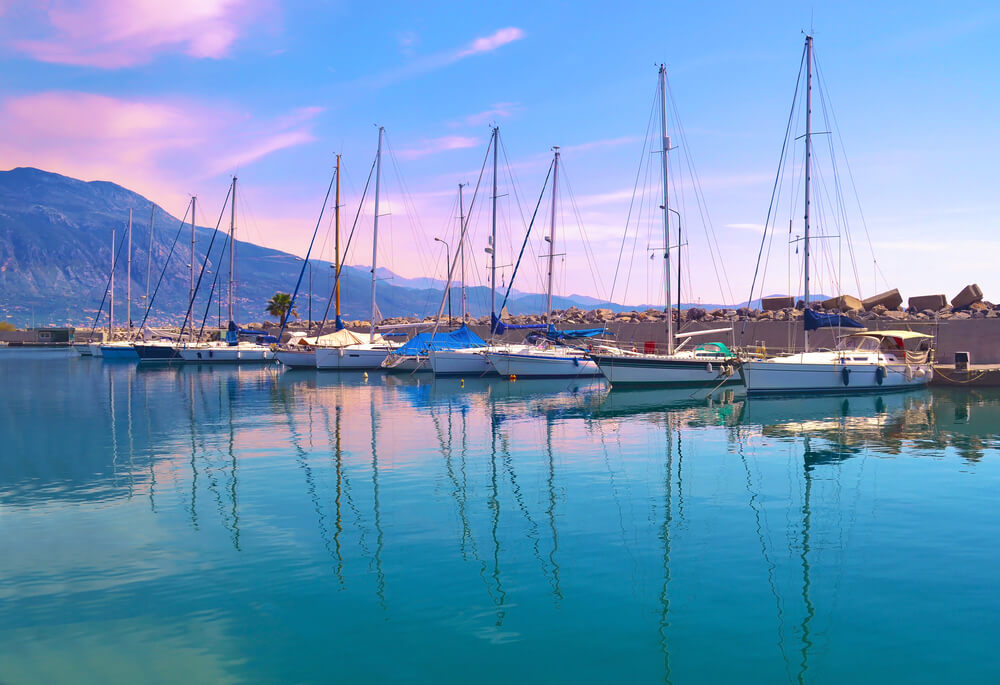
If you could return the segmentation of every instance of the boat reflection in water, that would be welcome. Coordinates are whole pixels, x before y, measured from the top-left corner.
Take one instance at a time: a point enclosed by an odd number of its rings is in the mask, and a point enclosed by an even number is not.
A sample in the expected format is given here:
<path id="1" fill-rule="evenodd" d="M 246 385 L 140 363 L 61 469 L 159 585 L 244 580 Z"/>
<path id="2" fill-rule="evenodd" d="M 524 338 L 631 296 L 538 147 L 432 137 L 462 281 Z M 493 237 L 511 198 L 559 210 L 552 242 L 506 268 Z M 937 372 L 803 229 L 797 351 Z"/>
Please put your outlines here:
<path id="1" fill-rule="evenodd" d="M 140 681 L 152 658 L 166 674 L 179 664 L 196 680 L 321 680 L 334 662 L 343 681 L 447 682 L 486 663 L 495 665 L 480 680 L 615 681 L 626 661 L 633 679 L 673 682 L 843 681 L 860 672 L 871 680 L 994 679 L 996 666 L 977 657 L 999 638 L 997 593 L 987 592 L 1000 555 L 992 544 L 1000 519 L 992 503 L 1000 476 L 995 425 L 1000 425 L 1000 393 L 926 391 L 812 399 L 748 398 L 729 389 L 715 394 L 610 389 L 600 380 L 427 379 L 378 373 L 301 374 L 265 367 L 192 365 L 152 368 L 69 362 L 64 375 L 24 361 L 3 370 L 13 401 L 0 405 L 5 444 L 0 469 L 5 554 L 0 562 L 0 658 L 13 682 L 43 680 L 89 658 L 83 681 L 124 675 Z M 36 422 L 62 416 L 58 431 Z M 106 640 L 129 648 L 107 653 Z"/>

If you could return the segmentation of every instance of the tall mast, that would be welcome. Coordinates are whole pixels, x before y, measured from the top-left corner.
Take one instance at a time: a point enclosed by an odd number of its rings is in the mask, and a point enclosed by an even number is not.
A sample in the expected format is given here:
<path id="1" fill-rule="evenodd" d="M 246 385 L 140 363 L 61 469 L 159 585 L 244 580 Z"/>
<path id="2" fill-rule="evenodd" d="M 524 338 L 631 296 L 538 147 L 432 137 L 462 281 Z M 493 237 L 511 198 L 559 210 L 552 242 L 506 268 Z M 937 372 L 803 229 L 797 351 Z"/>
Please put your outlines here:
<path id="1" fill-rule="evenodd" d="M 116 231 L 113 227 L 112 233 L 111 254 L 110 296 L 109 311 L 109 322 L 108 326 L 109 332 L 109 342 L 113 342 L 114 301 L 114 292 L 115 286 L 114 279 L 115 275 L 116 255 L 115 251 L 116 243 Z"/>
<path id="2" fill-rule="evenodd" d="M 127 260 L 127 302 L 126 306 L 127 322 L 128 331 L 131 332 L 132 325 L 131 312 L 131 274 L 132 240 L 132 217 L 133 211 L 130 207 L 129 212 L 127 246 L 128 251 Z"/>
<path id="3" fill-rule="evenodd" d="M 385 127 L 380 126 L 376 162 L 376 179 L 374 205 L 373 244 L 373 253 L 371 269 L 371 278 L 370 333 L 370 342 L 374 342 L 377 309 L 376 300 L 377 265 L 377 247 L 380 191 L 381 164 L 382 144 Z"/>
<path id="4" fill-rule="evenodd" d="M 664 276 L 665 311 L 667 316 L 667 353 L 672 354 L 674 350 L 673 319 L 670 284 L 670 273 L 669 218 L 668 154 L 670 147 L 670 141 L 667 131 L 666 86 L 666 71 L 665 66 L 661 64 L 659 71 L 659 81 L 661 113 L 662 158 L 663 224 Z"/>
<path id="5" fill-rule="evenodd" d="M 546 323 L 551 325 L 553 285 L 554 253 L 555 229 L 556 225 L 557 191 L 558 170 L 560 155 L 559 146 L 554 146 L 553 178 L 551 211 L 550 224 L 548 260 L 546 311 Z"/>
<path id="6" fill-rule="evenodd" d="M 466 321 L 467 307 L 464 252 L 465 232 L 465 224 L 463 194 L 462 190 L 464 185 L 463 183 L 458 183 L 459 195 L 460 223 L 460 229 L 459 233 L 460 237 L 459 247 L 461 276 L 461 313 L 463 325 Z"/>
<path id="7" fill-rule="evenodd" d="M 809 222 L 810 210 L 811 153 L 811 118 L 813 47 L 813 39 L 812 35 L 806 35 L 806 42 L 807 84 L 806 91 L 806 125 L 805 144 L 806 148 L 805 167 L 804 232 L 804 306 L 808 311 L 810 299 L 809 287 L 810 283 L 810 226 Z M 808 329 L 804 333 L 804 350 L 808 352 L 809 346 Z"/>
<path id="8" fill-rule="evenodd" d="M 189 308 L 193 302 L 195 287 L 194 269 L 195 259 L 195 228 L 196 224 L 195 215 L 196 197 L 192 195 L 192 209 L 191 232 L 190 259 L 189 269 L 190 275 L 189 298 Z"/>
<path id="9" fill-rule="evenodd" d="M 497 180 L 498 158 L 498 135 L 499 127 L 495 126 L 493 130 L 493 173 L 492 214 L 492 227 L 490 241 L 491 271 L 491 334 L 492 332 L 493 322 L 496 317 L 496 259 L 497 217 Z"/>
<path id="10" fill-rule="evenodd" d="M 236 196 L 237 178 L 235 175 L 232 180 L 231 215 L 229 262 L 229 276 L 227 294 L 227 313 L 229 321 L 235 321 L 234 303 L 235 263 L 235 259 L 236 245 L 235 241 L 236 219 Z"/>
<path id="11" fill-rule="evenodd" d="M 339 329 L 340 323 L 340 282 L 339 278 L 340 272 L 340 227 L 339 229 L 340 217 L 339 213 L 340 205 L 340 168 L 341 154 L 336 154 L 336 183 L 335 206 L 335 311 L 336 321 L 335 328 Z"/>

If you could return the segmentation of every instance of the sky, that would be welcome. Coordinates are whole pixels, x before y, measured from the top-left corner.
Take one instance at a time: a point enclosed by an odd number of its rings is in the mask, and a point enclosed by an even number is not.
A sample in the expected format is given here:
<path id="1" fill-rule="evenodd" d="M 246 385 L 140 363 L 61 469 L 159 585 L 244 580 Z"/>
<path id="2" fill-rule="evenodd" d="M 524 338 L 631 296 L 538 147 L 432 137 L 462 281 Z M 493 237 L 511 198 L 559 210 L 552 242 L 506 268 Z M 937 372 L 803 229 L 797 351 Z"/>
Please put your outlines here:
<path id="1" fill-rule="evenodd" d="M 815 203 L 844 207 L 842 222 L 818 205 L 814 217 L 814 291 L 865 296 L 897 286 L 905 297 L 942 292 L 950 297 L 968 283 L 979 282 L 989 300 L 1000 301 L 998 171 L 1000 154 L 999 7 L 988 3 L 687 3 L 507 2 L 483 8 L 442 3 L 280 2 L 271 0 L 0 0 L 0 168 L 33 166 L 87 180 L 111 180 L 138 191 L 180 217 L 191 195 L 199 196 L 199 224 L 215 224 L 232 174 L 240 176 L 239 236 L 304 256 L 339 152 L 344 160 L 342 225 L 351 227 L 375 152 L 378 126 L 385 126 L 378 261 L 403 277 L 445 276 L 443 243 L 457 247 L 457 184 L 463 182 L 467 212 L 494 123 L 503 142 L 498 193 L 500 282 L 505 283 L 548 172 L 553 146 L 560 146 L 555 290 L 633 303 L 662 304 L 662 239 L 658 207 L 654 106 L 658 64 L 666 64 L 670 87 L 671 201 L 682 226 L 682 297 L 685 302 L 732 303 L 748 299 L 801 61 L 805 31 L 813 32 L 826 117 L 814 103 Z M 760 293 L 799 291 L 801 281 L 797 237 L 802 234 L 801 171 L 784 174 Z M 470 214 L 467 280 L 485 285 L 490 190 L 483 188 Z M 550 200 L 544 197 L 515 288 L 543 290 Z M 370 264 L 373 208 L 368 195 L 348 263 Z M 802 158 L 804 122 L 795 117 L 789 158 Z M 327 211 L 315 251 L 331 257 Z M 841 156 L 835 178 L 828 153 L 831 143 Z"/>

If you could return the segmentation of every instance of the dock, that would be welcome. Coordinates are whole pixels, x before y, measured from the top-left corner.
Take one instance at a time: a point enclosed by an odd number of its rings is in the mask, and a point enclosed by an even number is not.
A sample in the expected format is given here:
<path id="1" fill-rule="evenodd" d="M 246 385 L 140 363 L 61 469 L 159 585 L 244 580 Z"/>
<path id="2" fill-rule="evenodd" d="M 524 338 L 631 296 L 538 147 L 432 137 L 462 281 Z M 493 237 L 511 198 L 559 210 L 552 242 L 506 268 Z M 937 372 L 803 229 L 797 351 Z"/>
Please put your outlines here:
<path id="1" fill-rule="evenodd" d="M 1000 364 L 969 364 L 966 369 L 956 370 L 955 364 L 935 364 L 933 377 L 931 382 L 931 386 L 950 387 L 962 386 L 971 387 L 1000 387 Z"/>

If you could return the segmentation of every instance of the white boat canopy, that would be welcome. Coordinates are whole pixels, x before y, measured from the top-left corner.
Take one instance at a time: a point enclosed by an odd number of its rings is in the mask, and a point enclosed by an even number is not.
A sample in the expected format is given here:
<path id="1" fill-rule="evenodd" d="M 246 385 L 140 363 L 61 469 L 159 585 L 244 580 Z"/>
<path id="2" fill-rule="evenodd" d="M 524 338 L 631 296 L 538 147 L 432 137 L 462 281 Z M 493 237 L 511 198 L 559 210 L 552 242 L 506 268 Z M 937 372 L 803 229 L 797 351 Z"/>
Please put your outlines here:
<path id="1" fill-rule="evenodd" d="M 900 330 L 866 330 L 840 336 L 845 338 L 856 337 L 878 337 L 882 338 L 889 337 L 898 338 L 902 340 L 932 338 L 932 335 L 912 331 Z"/>

